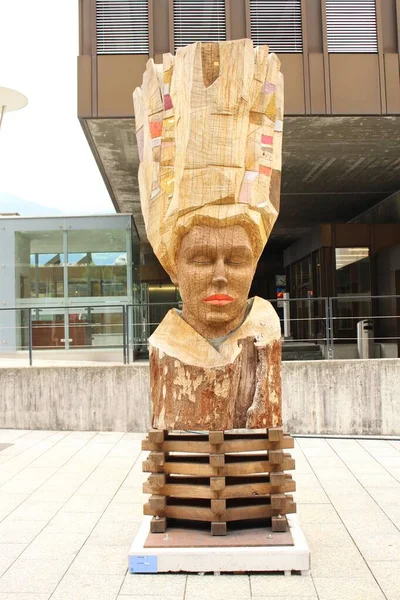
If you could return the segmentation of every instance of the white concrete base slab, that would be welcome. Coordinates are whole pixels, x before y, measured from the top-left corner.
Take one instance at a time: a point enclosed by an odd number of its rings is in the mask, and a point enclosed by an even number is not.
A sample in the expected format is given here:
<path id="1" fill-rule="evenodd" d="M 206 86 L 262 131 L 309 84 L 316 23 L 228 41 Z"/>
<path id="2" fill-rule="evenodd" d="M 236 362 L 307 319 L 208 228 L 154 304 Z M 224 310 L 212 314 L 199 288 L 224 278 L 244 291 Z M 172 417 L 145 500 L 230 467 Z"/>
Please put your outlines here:
<path id="1" fill-rule="evenodd" d="M 145 517 L 130 549 L 129 556 L 129 569 L 131 573 L 195 572 L 200 573 L 213 572 L 217 574 L 224 572 L 282 572 L 286 575 L 290 575 L 292 571 L 300 572 L 304 575 L 308 575 L 310 568 L 310 552 L 307 542 L 301 529 L 296 515 L 287 515 L 294 543 L 294 546 L 220 547 L 206 548 L 202 547 L 196 548 L 144 548 L 149 531 L 151 517 Z"/>

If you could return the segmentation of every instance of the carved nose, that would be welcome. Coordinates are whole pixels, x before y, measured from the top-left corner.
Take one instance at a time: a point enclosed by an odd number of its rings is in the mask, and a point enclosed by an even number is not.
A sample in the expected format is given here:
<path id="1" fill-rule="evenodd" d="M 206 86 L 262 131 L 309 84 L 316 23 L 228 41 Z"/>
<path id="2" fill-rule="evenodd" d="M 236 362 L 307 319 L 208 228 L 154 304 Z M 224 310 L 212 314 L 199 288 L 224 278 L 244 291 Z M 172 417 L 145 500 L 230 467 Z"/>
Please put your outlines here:
<path id="1" fill-rule="evenodd" d="M 224 261 L 218 261 L 215 266 L 215 267 L 212 280 L 213 283 L 223 284 L 227 284 L 227 280 L 225 270 L 225 266 L 223 262 Z"/>

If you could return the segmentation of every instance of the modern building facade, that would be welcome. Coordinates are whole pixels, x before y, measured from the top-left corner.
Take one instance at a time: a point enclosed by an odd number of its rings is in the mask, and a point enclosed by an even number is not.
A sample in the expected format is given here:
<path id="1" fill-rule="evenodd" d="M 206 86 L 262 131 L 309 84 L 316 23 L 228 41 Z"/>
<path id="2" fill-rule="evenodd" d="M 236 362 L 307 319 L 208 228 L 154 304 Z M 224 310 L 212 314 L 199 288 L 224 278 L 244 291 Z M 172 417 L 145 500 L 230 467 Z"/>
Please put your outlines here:
<path id="1" fill-rule="evenodd" d="M 368 248 L 368 273 L 370 294 L 396 294 L 396 272 L 400 271 L 399 252 L 400 239 L 398 227 L 390 230 L 391 278 L 390 286 L 376 267 L 377 256 L 369 244 L 359 244 L 357 221 L 373 224 L 392 225 L 400 223 L 399 197 L 400 183 L 400 0 L 124 0 L 80 0 L 80 51 L 78 59 L 78 116 L 117 212 L 131 212 L 140 239 L 142 258 L 141 279 L 153 286 L 168 285 L 169 279 L 158 263 L 147 242 L 140 206 L 137 177 L 138 161 L 132 100 L 132 92 L 141 82 L 147 59 L 162 62 L 162 54 L 195 41 L 217 41 L 251 37 L 255 44 L 267 44 L 280 58 L 285 81 L 285 122 L 280 215 L 258 267 L 252 292 L 268 298 L 285 289 L 294 297 L 299 293 L 298 271 L 304 258 L 295 249 L 310 246 L 315 231 L 326 225 L 336 232 L 335 225 L 346 224 L 346 248 Z M 324 267 L 330 282 L 343 267 L 336 246 L 332 243 L 320 247 L 329 258 Z M 352 268 L 354 277 L 364 277 L 366 255 L 359 254 L 363 264 Z M 343 293 L 333 283 L 324 294 L 334 295 Z M 317 290 L 312 285 L 306 294 L 315 296 Z M 361 289 L 364 283 L 360 280 L 353 285 Z"/>
<path id="2" fill-rule="evenodd" d="M 121 347 L 123 330 L 123 306 L 132 305 L 138 302 L 139 286 L 139 243 L 131 215 L 109 215 L 84 217 L 0 217 L 0 353 L 11 354 L 28 347 L 30 334 L 33 349 L 58 350 Z M 140 322 L 132 306 L 130 310 L 131 324 Z M 131 338 L 135 335 L 132 329 Z"/>

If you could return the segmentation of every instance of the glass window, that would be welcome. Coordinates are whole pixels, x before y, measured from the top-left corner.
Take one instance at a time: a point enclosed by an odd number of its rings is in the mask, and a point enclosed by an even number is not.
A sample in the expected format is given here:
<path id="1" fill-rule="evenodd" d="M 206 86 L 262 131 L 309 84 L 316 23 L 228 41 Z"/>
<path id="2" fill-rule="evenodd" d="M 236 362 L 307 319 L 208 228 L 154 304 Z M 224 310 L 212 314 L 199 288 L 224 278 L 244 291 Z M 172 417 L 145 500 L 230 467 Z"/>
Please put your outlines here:
<path id="1" fill-rule="evenodd" d="M 357 248 L 335 248 L 336 270 L 336 287 L 338 324 L 339 330 L 344 330 L 353 331 L 356 325 L 356 321 L 363 318 L 367 318 L 371 313 L 371 303 L 370 299 L 371 291 L 370 260 L 368 247 L 361 247 Z M 350 298 L 353 296 L 361 296 L 359 299 Z"/>
<path id="2" fill-rule="evenodd" d="M 96 0 L 96 14 L 97 34 L 96 38 L 97 48 L 97 54 L 149 54 L 149 26 L 148 28 L 149 14 L 148 0 Z"/>
<path id="3" fill-rule="evenodd" d="M 63 273 L 64 260 L 63 247 L 63 231 L 48 231 L 26 232 L 15 232 L 16 299 L 39 298 L 62 298 L 64 294 Z"/>
<path id="4" fill-rule="evenodd" d="M 127 296 L 127 249 L 126 230 L 82 230 L 68 231 L 68 298 L 89 297 L 104 297 Z"/>
<path id="5" fill-rule="evenodd" d="M 370 264 L 369 255 L 369 248 L 336 248 L 335 252 L 337 279 L 337 295 L 348 294 L 371 294 Z"/>
<path id="6" fill-rule="evenodd" d="M 301 0 L 250 0 L 251 37 L 256 45 L 260 45 L 264 44 L 269 45 L 271 52 L 286 53 L 299 53 L 303 52 L 302 41 Z"/>
<path id="7" fill-rule="evenodd" d="M 208 0 L 204 2 L 193 0 L 174 0 L 173 6 L 174 18 L 174 43 L 175 49 L 197 41 L 212 42 L 222 41 L 226 39 L 226 27 L 225 4 L 225 0 Z"/>
<path id="8" fill-rule="evenodd" d="M 377 45 L 376 8 L 375 0 L 326 0 L 326 11 L 327 33 L 328 52 L 333 53 L 377 53 Z"/>

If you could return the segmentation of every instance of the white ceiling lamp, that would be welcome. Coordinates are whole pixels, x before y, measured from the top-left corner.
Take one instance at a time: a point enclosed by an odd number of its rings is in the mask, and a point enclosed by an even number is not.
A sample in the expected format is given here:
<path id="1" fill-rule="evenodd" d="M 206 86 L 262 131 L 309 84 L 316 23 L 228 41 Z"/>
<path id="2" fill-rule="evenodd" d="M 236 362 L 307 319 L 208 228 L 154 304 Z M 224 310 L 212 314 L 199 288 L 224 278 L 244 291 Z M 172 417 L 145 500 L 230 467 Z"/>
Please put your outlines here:
<path id="1" fill-rule="evenodd" d="M 3 120 L 3 116 L 6 112 L 10 112 L 22 109 L 27 105 L 28 99 L 21 93 L 12 89 L 3 87 L 0 86 L 0 129 Z"/>

